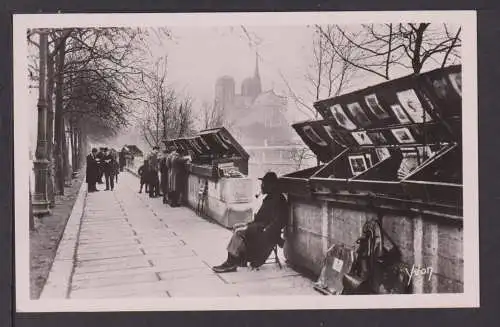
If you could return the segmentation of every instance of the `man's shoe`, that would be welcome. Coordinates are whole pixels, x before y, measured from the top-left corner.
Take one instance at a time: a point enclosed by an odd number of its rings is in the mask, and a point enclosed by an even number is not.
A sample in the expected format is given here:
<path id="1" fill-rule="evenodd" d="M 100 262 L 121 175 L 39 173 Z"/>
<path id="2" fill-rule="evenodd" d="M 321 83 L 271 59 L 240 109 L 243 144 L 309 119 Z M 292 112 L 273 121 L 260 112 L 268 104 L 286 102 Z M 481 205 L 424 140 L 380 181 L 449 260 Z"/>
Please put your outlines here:
<path id="1" fill-rule="evenodd" d="M 226 264 L 228 265 L 223 264 L 220 266 L 216 266 L 212 268 L 213 271 L 217 273 L 223 273 L 232 272 L 236 272 L 237 270 L 237 265 L 235 264 Z"/>

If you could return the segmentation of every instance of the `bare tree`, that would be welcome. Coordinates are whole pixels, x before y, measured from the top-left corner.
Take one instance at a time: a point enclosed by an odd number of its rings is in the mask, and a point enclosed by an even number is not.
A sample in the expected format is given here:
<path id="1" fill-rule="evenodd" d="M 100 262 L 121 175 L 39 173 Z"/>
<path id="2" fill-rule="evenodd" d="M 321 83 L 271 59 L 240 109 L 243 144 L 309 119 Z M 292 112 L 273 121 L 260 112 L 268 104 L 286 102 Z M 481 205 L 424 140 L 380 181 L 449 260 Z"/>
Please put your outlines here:
<path id="1" fill-rule="evenodd" d="M 201 106 L 201 123 L 203 129 L 207 129 L 222 126 L 224 122 L 223 111 L 217 105 L 204 101 Z"/>
<path id="2" fill-rule="evenodd" d="M 394 68 L 402 68 L 419 74 L 425 66 L 442 67 L 446 65 L 459 62 L 461 42 L 460 38 L 461 28 L 453 28 L 445 23 L 441 25 L 425 23 L 416 24 L 410 23 L 408 24 L 375 24 L 363 25 L 359 28 L 347 28 L 336 25 L 316 26 L 317 31 L 328 41 L 329 46 L 343 61 L 357 70 L 367 72 L 386 80 L 390 79 Z M 347 56 L 339 50 L 339 44 L 349 47 L 351 56 Z"/>

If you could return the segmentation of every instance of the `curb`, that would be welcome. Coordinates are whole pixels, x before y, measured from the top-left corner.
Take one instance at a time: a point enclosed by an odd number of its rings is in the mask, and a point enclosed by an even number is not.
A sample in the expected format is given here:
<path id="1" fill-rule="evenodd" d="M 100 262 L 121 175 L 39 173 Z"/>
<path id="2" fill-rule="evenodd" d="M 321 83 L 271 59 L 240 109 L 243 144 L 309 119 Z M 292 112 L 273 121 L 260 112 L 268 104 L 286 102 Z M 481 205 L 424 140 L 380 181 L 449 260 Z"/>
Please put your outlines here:
<path id="1" fill-rule="evenodd" d="M 80 224 L 84 209 L 85 201 L 87 193 L 87 184 L 84 179 L 68 220 L 65 227 L 61 241 L 59 242 L 56 254 L 46 282 L 39 299 L 56 298 L 63 299 L 67 297 L 74 265 L 74 258 L 76 253 Z"/>

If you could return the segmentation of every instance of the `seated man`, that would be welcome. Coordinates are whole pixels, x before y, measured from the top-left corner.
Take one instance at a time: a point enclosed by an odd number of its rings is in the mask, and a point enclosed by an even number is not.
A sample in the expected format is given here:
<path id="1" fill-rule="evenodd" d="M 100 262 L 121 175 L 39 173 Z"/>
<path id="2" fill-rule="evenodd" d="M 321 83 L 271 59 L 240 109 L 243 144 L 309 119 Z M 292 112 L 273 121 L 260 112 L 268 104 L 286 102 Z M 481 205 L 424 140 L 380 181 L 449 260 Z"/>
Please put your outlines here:
<path id="1" fill-rule="evenodd" d="M 280 193 L 277 187 L 278 176 L 273 172 L 268 172 L 263 178 L 259 178 L 262 182 L 261 187 L 262 193 L 266 195 L 259 211 L 255 214 L 254 221 L 237 226 L 227 248 L 228 254 L 227 260 L 223 264 L 211 268 L 218 273 L 231 272 L 236 271 L 238 266 L 246 266 L 248 261 L 254 269 L 261 266 L 267 259 L 276 244 L 283 245 L 283 241 L 281 238 L 281 231 L 285 226 L 287 222 L 287 203 L 284 195 Z"/>

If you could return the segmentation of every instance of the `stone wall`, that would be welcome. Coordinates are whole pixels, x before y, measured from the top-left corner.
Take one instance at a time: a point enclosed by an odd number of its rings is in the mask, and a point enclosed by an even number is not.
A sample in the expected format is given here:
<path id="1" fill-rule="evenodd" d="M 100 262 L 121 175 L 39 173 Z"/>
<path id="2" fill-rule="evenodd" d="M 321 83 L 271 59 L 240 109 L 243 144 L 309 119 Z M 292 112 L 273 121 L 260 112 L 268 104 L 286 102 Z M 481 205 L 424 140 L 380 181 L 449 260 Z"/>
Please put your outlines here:
<path id="1" fill-rule="evenodd" d="M 431 268 L 433 273 L 412 278 L 414 293 L 436 293 L 463 292 L 463 236 L 461 223 L 433 216 L 427 216 L 402 210 L 385 208 L 381 210 L 382 214 L 382 226 L 390 238 L 394 241 L 401 251 L 404 260 L 408 265 L 420 268 Z M 319 275 L 324 257 L 329 247 L 335 244 L 344 244 L 352 247 L 361 234 L 363 224 L 368 220 L 377 218 L 376 212 L 362 205 L 339 203 L 332 201 L 302 198 L 291 195 L 289 199 L 290 207 L 290 223 L 287 233 L 287 240 L 285 248 L 285 255 L 292 264 L 306 268 L 315 274 Z"/>

